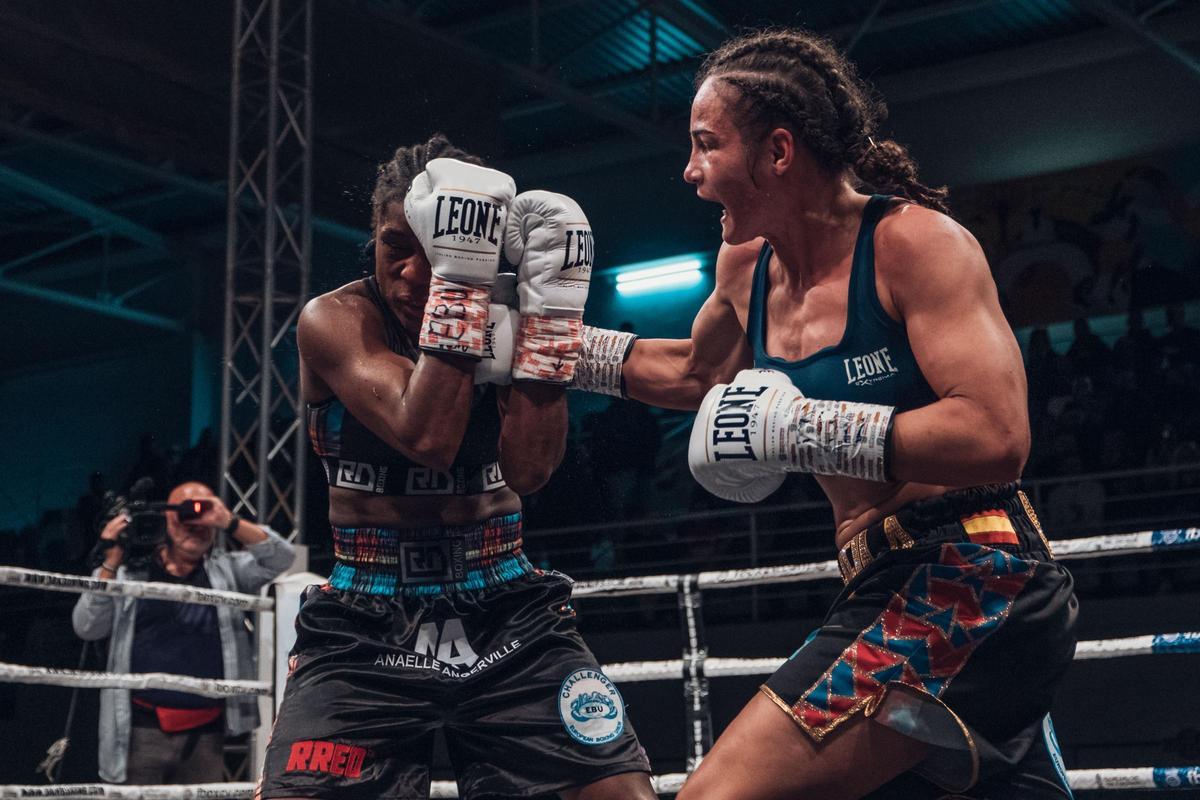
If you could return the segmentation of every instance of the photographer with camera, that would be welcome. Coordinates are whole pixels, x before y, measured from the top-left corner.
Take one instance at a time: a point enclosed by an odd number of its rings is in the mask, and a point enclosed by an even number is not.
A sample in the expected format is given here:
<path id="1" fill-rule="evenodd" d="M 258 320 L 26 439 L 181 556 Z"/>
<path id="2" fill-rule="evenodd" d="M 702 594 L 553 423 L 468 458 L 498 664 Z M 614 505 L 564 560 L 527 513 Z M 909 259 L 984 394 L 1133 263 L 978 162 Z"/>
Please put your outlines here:
<path id="1" fill-rule="evenodd" d="M 238 517 L 204 484 L 189 481 L 173 488 L 166 504 L 117 498 L 93 552 L 94 577 L 155 581 L 252 594 L 290 567 L 295 549 L 270 528 Z M 102 689 L 100 703 L 99 742 L 99 775 L 105 782 L 139 784 L 206 783 L 223 781 L 223 748 L 225 736 L 247 733 L 257 725 L 256 698 L 243 696 L 215 699 L 177 691 Z M 254 679 L 254 653 L 244 612 L 230 607 L 84 593 L 71 614 L 76 634 L 87 641 L 109 637 L 107 671 L 117 673 L 161 672 L 212 679 Z M 213 549 L 219 531 L 241 543 L 241 550 Z M 148 494 L 145 484 L 132 488 L 131 497 Z"/>

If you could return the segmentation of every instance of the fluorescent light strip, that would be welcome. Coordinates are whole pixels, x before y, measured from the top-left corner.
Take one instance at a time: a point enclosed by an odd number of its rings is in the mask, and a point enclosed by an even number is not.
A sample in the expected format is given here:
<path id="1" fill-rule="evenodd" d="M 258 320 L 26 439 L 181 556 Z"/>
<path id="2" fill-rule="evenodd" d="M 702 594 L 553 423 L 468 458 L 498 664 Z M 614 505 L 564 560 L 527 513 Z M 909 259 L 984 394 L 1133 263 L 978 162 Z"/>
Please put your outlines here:
<path id="1" fill-rule="evenodd" d="M 694 258 L 689 258 L 656 266 L 644 268 L 627 270 L 616 275 L 616 283 L 620 286 L 661 277 L 690 272 L 699 271 L 702 266 L 701 260 Z"/>
<path id="2" fill-rule="evenodd" d="M 640 276 L 636 279 L 622 282 L 619 275 L 615 291 L 624 296 L 660 291 L 670 289 L 680 289 L 694 286 L 702 281 L 702 273 L 698 267 L 690 267 L 681 270 L 677 269 L 665 274 L 661 273 L 649 276 Z"/>

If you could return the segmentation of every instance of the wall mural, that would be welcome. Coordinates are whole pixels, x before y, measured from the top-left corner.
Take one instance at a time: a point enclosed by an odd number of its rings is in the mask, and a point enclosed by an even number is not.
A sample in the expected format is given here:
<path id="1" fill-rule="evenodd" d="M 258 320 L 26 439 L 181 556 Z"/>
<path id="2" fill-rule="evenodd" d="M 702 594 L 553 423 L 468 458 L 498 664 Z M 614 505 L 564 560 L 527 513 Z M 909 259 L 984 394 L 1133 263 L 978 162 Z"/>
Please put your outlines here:
<path id="1" fill-rule="evenodd" d="M 1184 159 L 1177 153 L 1107 163 L 1070 171 L 957 190 L 950 197 L 956 217 L 977 236 L 992 266 L 1006 314 L 1014 327 L 1042 324 L 1200 298 L 1200 165 L 1194 155 Z"/>

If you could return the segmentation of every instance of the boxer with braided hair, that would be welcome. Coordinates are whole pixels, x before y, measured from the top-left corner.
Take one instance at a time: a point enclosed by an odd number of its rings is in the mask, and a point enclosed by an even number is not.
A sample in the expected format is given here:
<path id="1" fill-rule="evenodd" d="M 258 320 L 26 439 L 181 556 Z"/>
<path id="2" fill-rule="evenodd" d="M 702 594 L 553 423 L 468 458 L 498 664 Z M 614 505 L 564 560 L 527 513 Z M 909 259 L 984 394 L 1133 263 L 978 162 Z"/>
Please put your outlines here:
<path id="1" fill-rule="evenodd" d="M 544 484 L 563 456 L 566 430 L 565 374 L 569 353 L 547 365 L 538 350 L 570 351 L 558 329 L 579 328 L 589 269 L 562 270 L 555 232 L 579 233 L 587 220 L 572 200 L 546 192 L 516 194 L 514 181 L 439 136 L 399 151 L 379 169 L 372 200 L 372 274 L 309 301 L 299 320 L 300 375 L 310 438 L 327 476 L 335 562 L 327 585 L 308 588 L 301 603 L 285 693 L 266 754 L 260 797 L 339 800 L 428 798 L 435 734 L 443 732 L 462 798 L 530 797 L 557 794 L 566 800 L 653 800 L 648 765 L 616 687 L 607 679 L 576 628 L 569 577 L 535 568 L 523 552 L 521 498 Z M 504 248 L 520 275 L 497 273 Z M 527 318 L 547 335 L 521 338 Z M 517 368 L 523 346 L 532 369 Z M 545 288 L 546 264 L 558 282 Z"/>
<path id="2" fill-rule="evenodd" d="M 684 786 L 679 800 L 898 798 L 1070 798 L 1048 713 L 1053 693 L 1073 657 L 1076 604 L 1071 577 L 1052 557 L 1029 501 L 1016 485 L 1029 449 L 1026 387 L 1020 352 L 1001 311 L 989 268 L 977 241 L 946 214 L 946 190 L 926 187 L 902 145 L 876 137 L 886 109 L 832 44 L 806 31 L 775 29 L 747 33 L 712 52 L 698 71 L 690 125 L 692 152 L 683 174 L 700 198 L 723 205 L 715 287 L 685 340 L 647 340 L 587 326 L 573 385 L 670 408 L 697 409 L 688 463 L 698 483 L 725 500 L 762 501 L 794 470 L 814 475 L 832 505 L 838 561 L 846 586 L 821 625 L 745 706 Z"/>
<path id="3" fill-rule="evenodd" d="M 824 169 L 834 171 L 851 170 L 866 191 L 902 197 L 943 213 L 949 213 L 945 201 L 947 189 L 926 187 L 917 177 L 917 166 L 902 144 L 877 137 L 878 126 L 887 118 L 887 106 L 857 75 L 856 67 L 828 42 L 810 34 L 780 28 L 731 41 L 705 58 L 693 82 L 697 91 L 711 77 L 738 91 L 733 102 L 734 113 L 750 139 L 760 138 L 780 122 L 791 125 Z"/>

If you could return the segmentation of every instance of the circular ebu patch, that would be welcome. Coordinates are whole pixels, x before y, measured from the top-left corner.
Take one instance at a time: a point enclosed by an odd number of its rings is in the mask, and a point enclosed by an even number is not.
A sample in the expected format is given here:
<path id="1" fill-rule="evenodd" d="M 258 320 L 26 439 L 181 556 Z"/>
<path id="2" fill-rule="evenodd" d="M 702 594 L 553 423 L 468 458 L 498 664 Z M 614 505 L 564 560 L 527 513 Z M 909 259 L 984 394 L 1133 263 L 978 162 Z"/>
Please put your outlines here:
<path id="1" fill-rule="evenodd" d="M 558 703 L 560 717 L 567 731 L 575 740 L 588 745 L 598 745 L 610 742 L 619 737 L 624 729 L 624 705 L 619 691 L 603 673 L 593 667 L 575 670 L 564 679 L 559 692 Z"/>

